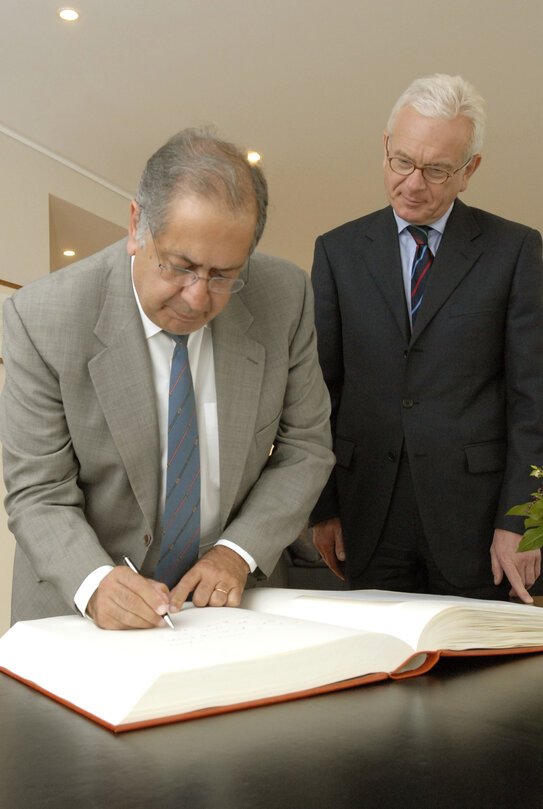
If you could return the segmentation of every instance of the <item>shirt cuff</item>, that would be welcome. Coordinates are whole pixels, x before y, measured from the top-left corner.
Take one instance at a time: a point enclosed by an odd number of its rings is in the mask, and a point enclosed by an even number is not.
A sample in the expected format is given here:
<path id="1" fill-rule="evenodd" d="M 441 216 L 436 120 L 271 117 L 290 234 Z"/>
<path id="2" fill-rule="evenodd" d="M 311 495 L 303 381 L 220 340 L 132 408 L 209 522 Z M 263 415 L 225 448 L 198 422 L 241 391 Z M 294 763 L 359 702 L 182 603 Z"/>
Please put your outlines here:
<path id="1" fill-rule="evenodd" d="M 104 565 L 91 572 L 84 580 L 76 592 L 74 599 L 75 606 L 84 617 L 89 617 L 86 613 L 88 603 L 102 580 L 114 567 L 110 565 Z"/>
<path id="2" fill-rule="evenodd" d="M 256 562 L 253 557 L 238 545 L 228 540 L 224 539 L 221 539 L 217 541 L 216 545 L 222 545 L 229 548 L 234 551 L 244 559 L 248 565 L 252 574 L 257 566 Z"/>

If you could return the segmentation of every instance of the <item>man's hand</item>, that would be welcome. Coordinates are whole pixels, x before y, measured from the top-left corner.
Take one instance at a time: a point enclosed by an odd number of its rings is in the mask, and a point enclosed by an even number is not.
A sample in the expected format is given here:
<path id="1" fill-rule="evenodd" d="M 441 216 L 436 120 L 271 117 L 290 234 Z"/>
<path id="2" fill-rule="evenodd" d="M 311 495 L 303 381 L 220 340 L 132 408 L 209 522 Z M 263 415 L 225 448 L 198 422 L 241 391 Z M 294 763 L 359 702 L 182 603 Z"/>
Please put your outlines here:
<path id="1" fill-rule="evenodd" d="M 124 566 L 118 566 L 105 576 L 88 602 L 87 612 L 97 626 L 104 629 L 139 629 L 165 626 L 162 616 L 168 611 L 169 590 L 165 584 L 147 579 Z"/>
<path id="2" fill-rule="evenodd" d="M 192 592 L 192 603 L 198 607 L 210 606 L 215 607 L 237 607 L 240 602 L 250 568 L 242 557 L 227 546 L 217 545 L 209 551 L 184 575 L 180 581 L 171 591 L 169 609 L 173 613 L 179 612 L 188 595 Z"/>
<path id="3" fill-rule="evenodd" d="M 317 524 L 313 528 L 313 542 L 315 546 L 328 566 L 340 579 L 344 580 L 344 570 L 345 554 L 342 533 L 341 523 L 339 517 L 335 517 Z"/>
<path id="4" fill-rule="evenodd" d="M 511 585 L 510 596 L 516 596 L 526 603 L 534 603 L 527 589 L 533 585 L 541 573 L 541 554 L 540 550 L 516 553 L 522 535 L 500 529 L 495 529 L 491 550 L 491 567 L 494 578 L 494 584 L 500 584 L 505 574 Z"/>

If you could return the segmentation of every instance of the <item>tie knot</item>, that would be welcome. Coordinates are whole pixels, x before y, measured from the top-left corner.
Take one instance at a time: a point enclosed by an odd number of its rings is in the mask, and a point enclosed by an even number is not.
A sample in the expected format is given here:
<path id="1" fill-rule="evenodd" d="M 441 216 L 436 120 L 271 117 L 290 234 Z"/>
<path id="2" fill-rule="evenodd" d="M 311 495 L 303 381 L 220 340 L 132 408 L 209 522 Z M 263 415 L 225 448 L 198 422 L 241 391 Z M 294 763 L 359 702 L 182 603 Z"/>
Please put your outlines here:
<path id="1" fill-rule="evenodd" d="M 164 333 L 168 335 L 172 339 L 173 339 L 175 343 L 184 347 L 187 347 L 188 341 L 188 335 L 179 335 L 171 333 L 165 331 Z"/>
<path id="2" fill-rule="evenodd" d="M 428 244 L 428 233 L 431 227 L 420 225 L 422 226 L 411 225 L 406 228 L 415 241 L 419 244 Z"/>

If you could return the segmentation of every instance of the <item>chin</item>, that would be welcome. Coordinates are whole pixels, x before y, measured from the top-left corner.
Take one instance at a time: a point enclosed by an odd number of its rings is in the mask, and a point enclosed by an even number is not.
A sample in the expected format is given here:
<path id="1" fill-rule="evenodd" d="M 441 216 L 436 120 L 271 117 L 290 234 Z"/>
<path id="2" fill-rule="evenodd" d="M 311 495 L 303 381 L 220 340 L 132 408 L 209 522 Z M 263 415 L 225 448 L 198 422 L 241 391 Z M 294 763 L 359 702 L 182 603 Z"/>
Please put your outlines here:
<path id="1" fill-rule="evenodd" d="M 181 335 L 188 334 L 197 330 L 203 326 L 207 322 L 207 318 L 202 314 L 198 317 L 185 317 L 177 314 L 170 310 L 163 319 L 167 325 L 161 327 L 172 333 Z"/>
<path id="2" fill-rule="evenodd" d="M 196 331 L 201 328 L 205 324 L 205 320 L 182 322 L 177 320 L 171 324 L 170 331 L 173 333 L 180 335 L 189 334 Z"/>
<path id="3" fill-rule="evenodd" d="M 397 214 L 403 219 L 410 223 L 415 225 L 420 224 L 427 224 L 430 220 L 429 215 L 417 208 L 413 208 L 408 206 L 404 207 L 400 206 L 397 210 Z"/>

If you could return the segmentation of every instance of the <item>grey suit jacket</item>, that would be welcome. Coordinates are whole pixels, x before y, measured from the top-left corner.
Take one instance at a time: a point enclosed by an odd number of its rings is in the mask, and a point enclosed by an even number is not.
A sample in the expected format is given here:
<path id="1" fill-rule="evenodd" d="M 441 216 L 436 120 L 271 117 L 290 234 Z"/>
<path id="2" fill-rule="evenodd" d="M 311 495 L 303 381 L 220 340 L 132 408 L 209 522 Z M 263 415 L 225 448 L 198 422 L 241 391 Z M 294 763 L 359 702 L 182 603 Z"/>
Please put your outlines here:
<path id="1" fill-rule="evenodd" d="M 315 292 L 319 355 L 332 400 L 332 427 L 337 466 L 311 518 L 314 522 L 340 515 L 347 549 L 347 574 L 357 575 L 369 561 L 387 515 L 401 452 L 407 451 L 423 525 L 438 567 L 453 583 L 477 586 L 491 583 L 489 551 L 495 526 L 523 532 L 522 520 L 504 516 L 510 506 L 528 500 L 534 485 L 529 465 L 543 463 L 543 267 L 540 235 L 534 230 L 469 207 L 457 200 L 447 223 L 412 334 L 407 313 L 396 224 L 390 207 L 334 229 L 317 240 L 312 278 Z"/>
<path id="2" fill-rule="evenodd" d="M 3 354 L 7 378 L 0 402 L 0 423 L 9 525 L 17 541 L 13 586 L 12 620 L 64 613 L 74 609 L 73 596 L 84 578 L 97 566 L 119 562 L 123 554 L 130 555 L 143 572 L 151 576 L 160 542 L 160 467 L 157 418 L 149 355 L 131 283 L 130 262 L 124 240 L 85 260 L 19 290 L 5 305 Z M 307 275 L 290 263 L 256 253 L 252 258 L 246 285 L 212 322 L 219 428 L 222 535 L 249 551 L 265 575 L 271 572 L 283 548 L 298 535 L 334 464 L 329 429 L 329 400 L 317 359 L 311 287 Z M 207 537 L 200 551 L 205 552 L 218 537 Z"/>

